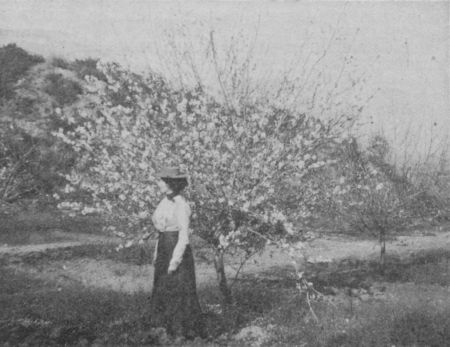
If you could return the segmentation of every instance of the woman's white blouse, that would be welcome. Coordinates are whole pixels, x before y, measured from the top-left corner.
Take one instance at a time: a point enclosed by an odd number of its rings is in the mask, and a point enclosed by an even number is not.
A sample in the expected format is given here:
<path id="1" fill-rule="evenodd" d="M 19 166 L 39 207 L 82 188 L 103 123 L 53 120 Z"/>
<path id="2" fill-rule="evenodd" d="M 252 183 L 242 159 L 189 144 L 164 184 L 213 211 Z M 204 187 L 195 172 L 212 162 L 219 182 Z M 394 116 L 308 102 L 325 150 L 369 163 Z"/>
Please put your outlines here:
<path id="1" fill-rule="evenodd" d="M 161 232 L 179 231 L 177 245 L 175 246 L 169 266 L 169 270 L 175 270 L 181 262 L 186 247 L 189 243 L 189 223 L 191 212 L 190 206 L 184 198 L 178 195 L 171 201 L 167 197 L 162 200 L 157 207 L 153 215 L 152 220 L 156 228 Z"/>

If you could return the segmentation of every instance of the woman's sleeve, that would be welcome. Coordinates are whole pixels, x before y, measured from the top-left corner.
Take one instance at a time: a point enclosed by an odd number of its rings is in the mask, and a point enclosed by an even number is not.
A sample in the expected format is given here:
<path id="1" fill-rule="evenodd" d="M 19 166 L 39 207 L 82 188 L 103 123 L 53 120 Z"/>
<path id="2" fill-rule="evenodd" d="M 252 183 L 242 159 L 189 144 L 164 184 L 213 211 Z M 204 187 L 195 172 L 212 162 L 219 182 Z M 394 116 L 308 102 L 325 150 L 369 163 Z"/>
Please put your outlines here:
<path id="1" fill-rule="evenodd" d="M 186 247 L 189 243 L 189 226 L 190 210 L 189 206 L 186 202 L 182 201 L 176 201 L 175 214 L 179 228 L 178 240 L 173 252 L 171 260 L 169 264 L 169 270 L 173 271 L 177 269 L 182 260 L 183 255 Z"/>

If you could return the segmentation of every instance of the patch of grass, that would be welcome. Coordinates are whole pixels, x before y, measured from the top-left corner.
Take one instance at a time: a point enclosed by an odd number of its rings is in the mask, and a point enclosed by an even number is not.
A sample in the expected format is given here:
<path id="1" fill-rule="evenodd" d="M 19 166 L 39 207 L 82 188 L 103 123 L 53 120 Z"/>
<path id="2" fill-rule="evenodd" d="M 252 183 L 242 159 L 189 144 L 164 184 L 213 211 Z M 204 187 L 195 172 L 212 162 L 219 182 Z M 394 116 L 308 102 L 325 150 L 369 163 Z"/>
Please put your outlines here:
<path id="1" fill-rule="evenodd" d="M 390 335 L 390 339 L 393 344 L 403 346 L 410 346 L 414 345 L 423 346 L 445 346 L 450 340 L 450 308 L 441 312 L 431 311 L 429 307 L 420 307 L 408 311 L 400 315 L 396 315 L 395 319 L 389 331 Z"/>
<path id="2" fill-rule="evenodd" d="M 350 346 L 354 347 L 363 346 L 388 346 L 392 345 L 399 346 L 445 346 L 450 337 L 450 307 L 439 310 L 423 304 L 424 303 L 410 305 L 406 304 L 383 305 L 379 305 L 364 306 L 365 312 L 360 309 L 357 318 L 350 318 L 347 324 L 343 325 L 342 330 L 336 330 L 327 339 L 323 345 L 326 346 Z"/>
<path id="3" fill-rule="evenodd" d="M 3 244 L 13 245 L 28 244 L 32 235 L 38 233 L 44 236 L 44 240 L 46 232 L 49 230 L 57 228 L 59 224 L 58 218 L 53 215 L 46 213 L 30 213 L 20 212 L 13 215 L 0 215 L 2 227 L 0 234 L 0 243 Z"/>
<path id="4" fill-rule="evenodd" d="M 271 278 L 266 287 L 284 284 L 278 290 L 277 303 L 272 310 L 261 315 L 262 326 L 274 326 L 271 330 L 271 339 L 263 346 L 391 346 L 445 346 L 446 341 L 450 341 L 450 307 L 447 288 L 450 283 L 449 250 L 434 250 L 415 255 L 402 263 L 399 259 L 391 259 L 385 274 L 380 274 L 377 264 L 360 261 L 348 261 L 337 264 L 315 264 L 308 270 L 309 276 L 317 289 L 326 294 L 325 301 L 312 302 L 312 308 L 320 321 L 316 322 L 304 301 L 299 298 L 295 288 L 295 277 L 291 270 L 276 268 L 264 275 Z M 354 296 L 353 291 L 364 291 L 366 297 Z M 339 294 L 329 292 L 329 288 L 337 289 Z"/>
<path id="5" fill-rule="evenodd" d="M 94 216 L 76 216 L 72 217 L 67 215 L 62 215 L 59 221 L 59 228 L 66 232 L 72 233 L 103 234 L 102 230 L 104 225 L 104 221 L 100 217 Z"/>
<path id="6" fill-rule="evenodd" d="M 20 261 L 26 264 L 34 265 L 39 264 L 45 264 L 46 262 L 87 258 L 98 260 L 112 260 L 126 264 L 141 265 L 152 263 L 154 247 L 151 245 L 133 245 L 130 247 L 117 250 L 117 244 L 113 243 L 102 243 L 100 244 L 88 244 L 84 245 L 67 247 L 50 249 L 45 252 L 32 252 L 22 256 Z"/>
<path id="7" fill-rule="evenodd" d="M 241 346 L 241 342 L 232 340 L 231 336 L 245 326 L 258 325 L 269 331 L 269 339 L 264 346 L 384 346 L 393 345 L 442 346 L 450 337 L 450 306 L 447 302 L 448 294 L 445 286 L 450 285 L 449 266 L 450 251 L 442 249 L 418 253 L 406 260 L 390 257 L 384 274 L 379 274 L 377 263 L 354 260 L 348 260 L 334 264 L 313 264 L 307 272 L 317 288 L 325 293 L 330 286 L 340 289 L 340 299 L 331 304 L 326 301 L 311 303 L 320 322 L 315 321 L 305 301 L 301 299 L 297 292 L 294 274 L 286 269 L 273 269 L 262 275 L 249 276 L 237 281 L 233 288 L 234 305 L 225 310 L 220 307 L 221 296 L 215 283 L 199 288 L 199 298 L 204 309 L 209 333 L 220 345 Z M 93 290 L 74 282 L 70 286 L 32 278 L 5 268 L 0 268 L 0 290 L 0 344 L 10 342 L 12 346 L 27 342 L 48 346 L 71 345 L 88 345 L 95 342 L 104 345 L 140 346 L 145 341 L 153 341 L 146 326 L 147 292 L 128 295 L 105 290 Z M 56 260 L 67 260 L 79 258 L 110 259 L 118 262 L 141 265 L 151 262 L 153 250 L 151 246 L 134 246 L 117 251 L 114 244 L 99 244 L 53 250 L 43 253 L 30 253 L 19 260 L 34 265 Z M 350 295 L 349 290 L 353 288 L 370 288 L 375 282 L 382 282 L 388 287 L 379 300 L 372 296 L 366 302 Z M 40 214 L 42 225 L 48 228 L 50 217 Z M 193 346 L 208 345 L 207 341 L 185 343 Z M 39 219 L 29 219 L 35 221 L 27 226 L 39 226 Z"/>
<path id="8" fill-rule="evenodd" d="M 82 216 L 72 217 L 63 215 L 57 210 L 51 211 L 47 210 L 45 211 L 22 211 L 8 214 L 0 213 L 0 244 L 17 245 L 44 243 L 62 241 L 61 237 L 56 237 L 51 231 L 60 230 L 70 233 L 102 234 L 103 221 L 99 218 L 94 216 Z"/>
<path id="9" fill-rule="evenodd" d="M 429 284 L 450 285 L 450 267 L 449 263 L 450 257 L 450 250 L 445 249 L 425 250 L 419 254 L 415 254 L 406 259 L 402 260 L 397 257 L 388 256 L 385 270 L 381 274 L 378 262 L 352 259 L 348 259 L 344 260 L 339 263 L 323 264 L 313 264 L 309 265 L 307 272 L 310 279 L 321 290 L 327 287 L 346 288 L 365 288 L 370 286 L 374 282 L 391 282 L 389 283 L 413 282 L 417 284 Z"/>
<path id="10" fill-rule="evenodd" d="M 0 283 L 0 305 L 2 309 L 0 313 L 0 340 L 2 344 L 18 345 L 25 342 L 47 346 L 76 345 L 82 340 L 86 340 L 89 344 L 98 339 L 111 338 L 110 343 L 114 343 L 123 334 L 136 334 L 144 330 L 142 318 L 147 307 L 147 294 L 143 293 L 131 295 L 102 290 L 93 290 L 74 284 L 69 287 L 59 287 L 58 284 L 35 279 L 25 275 L 16 273 L 8 269 L 0 268 L 0 274 L 3 279 Z"/>
<path id="11" fill-rule="evenodd" d="M 287 275 L 277 270 L 264 276 L 247 277 L 237 282 L 233 288 L 234 304 L 226 309 L 220 306 L 221 297 L 216 284 L 200 286 L 198 292 L 205 315 L 209 336 L 220 345 L 241 346 L 242 342 L 232 340 L 232 336 L 244 327 L 251 325 L 262 326 L 270 335 L 264 346 L 382 346 L 395 345 L 440 346 L 450 339 L 450 306 L 446 300 L 448 296 L 446 288 L 437 285 L 389 284 L 388 293 L 383 299 L 371 299 L 365 302 L 353 297 L 345 296 L 332 304 L 327 301 L 311 302 L 318 321 L 314 320 L 307 304 L 299 295 L 294 282 L 290 280 L 277 281 L 274 277 Z M 74 282 L 65 285 L 33 278 L 6 268 L 0 268 L 0 276 L 5 280 L 0 283 L 0 304 L 2 308 L 0 315 L 0 344 L 9 341 L 13 345 L 29 341 L 38 341 L 43 345 L 53 346 L 64 344 L 70 346 L 82 343 L 88 345 L 94 342 L 107 345 L 139 346 L 149 339 L 147 323 L 148 293 L 127 294 L 104 290 L 93 290 Z M 210 345 L 208 341 L 186 342 L 186 346 Z M 94 247 L 86 252 L 96 252 Z"/>
<path id="12" fill-rule="evenodd" d="M 13 345 L 30 342 L 51 346 L 63 345 L 72 346 L 84 341 L 88 344 L 98 341 L 105 345 L 140 346 L 149 328 L 146 324 L 148 311 L 148 293 L 140 293 L 129 295 L 103 290 L 92 290 L 74 282 L 69 286 L 33 278 L 6 268 L 0 268 L 0 276 L 5 279 L 0 284 L 0 304 L 2 308 L 0 315 L 0 345 L 8 342 Z M 206 322 L 209 335 L 213 338 L 225 334 L 231 334 L 263 314 L 270 311 L 278 302 L 279 294 L 278 290 L 268 288 L 261 282 L 254 284 L 249 283 L 238 286 L 235 291 L 235 305 L 222 312 L 216 312 L 214 308 L 219 307 L 220 296 L 216 287 L 206 287 L 199 290 L 200 303 L 204 308 Z M 190 345 L 198 346 L 198 342 Z"/>
<path id="13" fill-rule="evenodd" d="M 318 323 L 314 320 L 306 308 L 304 302 L 286 298 L 274 311 L 264 315 L 265 326 L 275 325 L 271 330 L 271 339 L 263 346 L 318 346 L 322 347 L 343 346 L 355 347 L 366 346 L 382 347 L 387 346 L 445 346 L 450 337 L 450 304 L 441 305 L 447 294 L 441 289 L 426 287 L 420 288 L 412 286 L 413 288 L 400 287 L 400 290 L 394 290 L 390 292 L 391 298 L 362 302 L 349 297 L 343 301 L 332 305 L 325 302 L 314 302 L 312 305 L 318 318 Z M 413 299 L 401 300 L 403 294 L 414 297 Z M 430 301 L 424 300 L 425 295 Z"/>

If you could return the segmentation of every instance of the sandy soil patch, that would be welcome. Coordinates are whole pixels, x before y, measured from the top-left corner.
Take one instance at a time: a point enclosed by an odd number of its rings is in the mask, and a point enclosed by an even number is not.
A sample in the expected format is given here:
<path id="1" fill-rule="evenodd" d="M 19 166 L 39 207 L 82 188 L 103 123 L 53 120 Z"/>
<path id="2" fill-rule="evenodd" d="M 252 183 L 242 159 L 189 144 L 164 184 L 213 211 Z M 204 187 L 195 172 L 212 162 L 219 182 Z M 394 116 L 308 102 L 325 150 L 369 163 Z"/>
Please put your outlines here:
<path id="1" fill-rule="evenodd" d="M 152 287 L 153 275 L 154 269 L 152 265 L 134 265 L 117 262 L 110 260 L 85 259 L 51 262 L 39 267 L 22 264 L 17 264 L 8 266 L 18 271 L 24 272 L 33 276 L 53 281 L 59 285 L 70 285 L 74 283 L 82 284 L 87 287 L 110 290 L 128 293 L 133 293 L 142 291 L 149 292 Z M 214 280 L 215 274 L 213 267 L 203 264 L 196 268 L 197 276 L 197 282 L 201 285 L 206 285 L 210 283 Z"/>

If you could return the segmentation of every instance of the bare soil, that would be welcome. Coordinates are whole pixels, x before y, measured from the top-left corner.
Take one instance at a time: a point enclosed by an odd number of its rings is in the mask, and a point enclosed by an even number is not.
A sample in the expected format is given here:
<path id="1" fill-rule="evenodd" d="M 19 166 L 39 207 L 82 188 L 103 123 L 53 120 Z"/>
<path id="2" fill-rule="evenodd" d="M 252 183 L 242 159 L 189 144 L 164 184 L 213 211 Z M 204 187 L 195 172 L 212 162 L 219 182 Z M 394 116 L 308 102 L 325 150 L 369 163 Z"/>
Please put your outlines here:
<path id="1" fill-rule="evenodd" d="M 153 275 L 153 266 L 127 264 L 111 260 L 99 260 L 86 258 L 51 261 L 43 265 L 38 266 L 17 262 L 7 265 L 16 271 L 23 272 L 38 278 L 52 280 L 58 285 L 69 285 L 75 282 L 90 287 L 129 293 L 150 291 Z M 325 263 L 338 262 L 344 259 L 371 260 L 377 260 L 379 253 L 379 247 L 377 242 L 373 240 L 358 240 L 345 237 L 330 237 L 314 240 L 303 250 L 302 256 L 306 254 L 309 263 Z M 450 230 L 443 230 L 425 235 L 419 234 L 398 237 L 387 244 L 387 253 L 403 259 L 431 250 L 450 250 Z M 44 252 L 49 249 L 87 244 L 110 242 L 115 242 L 119 240 L 97 235 L 78 234 L 64 236 L 72 241 L 44 244 L 17 246 L 0 246 L 0 255 L 19 257 L 31 252 Z M 292 259 L 282 250 L 269 246 L 263 253 L 252 258 L 241 271 L 241 275 L 254 275 L 276 269 L 283 268 L 287 270 L 294 269 Z M 215 272 L 213 266 L 202 261 L 197 261 L 196 273 L 198 286 L 206 286 L 215 283 Z M 226 269 L 228 277 L 232 280 L 235 276 L 238 264 L 230 262 Z"/>

